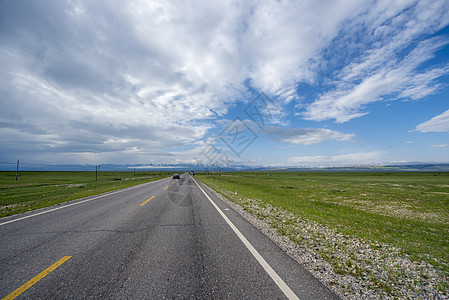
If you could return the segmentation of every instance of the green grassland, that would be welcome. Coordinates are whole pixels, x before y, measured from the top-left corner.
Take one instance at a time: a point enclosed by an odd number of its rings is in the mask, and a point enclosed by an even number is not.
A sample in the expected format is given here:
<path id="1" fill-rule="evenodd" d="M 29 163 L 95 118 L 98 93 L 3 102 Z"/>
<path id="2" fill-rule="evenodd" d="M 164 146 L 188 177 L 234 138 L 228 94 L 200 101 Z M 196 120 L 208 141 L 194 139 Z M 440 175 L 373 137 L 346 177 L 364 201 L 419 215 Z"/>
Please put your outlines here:
<path id="1" fill-rule="evenodd" d="M 238 173 L 208 174 L 208 176 L 199 174 L 199 179 L 219 192 L 231 191 L 232 201 L 237 202 L 241 199 L 257 199 L 274 207 L 289 211 L 303 219 L 312 221 L 337 230 L 343 234 L 366 240 L 389 244 L 402 250 L 413 259 L 425 260 L 448 273 L 449 255 L 449 173 L 356 173 Z"/>
<path id="2" fill-rule="evenodd" d="M 145 172 L 141 171 L 131 172 L 100 172 L 97 179 L 95 172 L 54 172 L 44 171 L 40 172 L 34 171 L 25 172 L 20 172 L 17 182 L 15 172 L 9 172 L 5 171 L 0 173 L 0 217 L 11 215 L 64 202 L 131 186 L 151 181 L 170 176 L 172 173 L 164 172 Z"/>

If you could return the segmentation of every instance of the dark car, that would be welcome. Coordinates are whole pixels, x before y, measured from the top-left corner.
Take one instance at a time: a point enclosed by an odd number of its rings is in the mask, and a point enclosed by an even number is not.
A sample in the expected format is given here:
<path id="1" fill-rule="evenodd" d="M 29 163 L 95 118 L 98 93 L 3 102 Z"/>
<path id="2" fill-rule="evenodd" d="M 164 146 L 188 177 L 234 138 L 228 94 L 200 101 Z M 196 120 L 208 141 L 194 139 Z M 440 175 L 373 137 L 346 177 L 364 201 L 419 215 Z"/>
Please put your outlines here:
<path id="1" fill-rule="evenodd" d="M 176 173 L 176 174 L 173 175 L 173 179 L 180 179 L 180 175 Z"/>

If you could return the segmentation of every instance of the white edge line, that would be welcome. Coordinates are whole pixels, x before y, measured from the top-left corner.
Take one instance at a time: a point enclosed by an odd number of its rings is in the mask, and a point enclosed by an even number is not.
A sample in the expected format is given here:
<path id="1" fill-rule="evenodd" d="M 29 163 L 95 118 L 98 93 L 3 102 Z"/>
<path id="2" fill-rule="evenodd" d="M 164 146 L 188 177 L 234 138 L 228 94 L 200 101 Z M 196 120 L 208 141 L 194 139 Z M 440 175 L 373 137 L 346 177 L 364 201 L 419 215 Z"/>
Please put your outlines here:
<path id="1" fill-rule="evenodd" d="M 285 295 L 289 299 L 299 299 L 298 297 L 283 280 L 273 269 L 259 253 L 246 238 L 221 210 L 216 204 L 205 192 L 192 176 L 195 183 L 220 214 L 240 239 L 255 258 L 277 285 Z"/>
<path id="2" fill-rule="evenodd" d="M 156 182 L 157 181 L 152 181 L 150 182 L 149 182 L 126 188 L 125 188 L 111 192 L 107 192 L 101 195 L 91 198 L 84 200 L 83 200 L 70 204 L 55 208 L 41 212 L 26 216 L 8 221 L 1 223 L 0 222 L 0 226 L 26 219 L 33 217 L 51 212 L 76 205 L 94 200 L 111 195 L 112 195 L 126 191 L 139 187 L 144 185 L 149 184 Z"/>

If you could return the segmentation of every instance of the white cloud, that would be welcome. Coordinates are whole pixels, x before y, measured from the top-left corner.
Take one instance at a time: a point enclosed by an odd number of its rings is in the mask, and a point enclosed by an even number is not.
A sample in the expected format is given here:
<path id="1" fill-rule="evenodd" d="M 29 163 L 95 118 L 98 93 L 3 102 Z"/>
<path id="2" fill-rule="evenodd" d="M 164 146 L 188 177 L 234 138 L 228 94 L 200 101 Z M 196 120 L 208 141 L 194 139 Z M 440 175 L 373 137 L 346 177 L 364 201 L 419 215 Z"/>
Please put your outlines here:
<path id="1" fill-rule="evenodd" d="M 145 160 L 155 153 L 194 142 L 204 137 L 208 129 L 213 126 L 208 120 L 226 112 L 228 97 L 233 102 L 236 90 L 243 90 L 239 67 L 225 60 L 233 58 L 219 45 L 213 46 L 215 39 L 226 38 L 226 28 L 222 33 L 219 29 L 228 15 L 219 9 L 215 13 L 216 18 L 207 12 L 212 6 L 178 7 L 169 3 L 147 7 L 145 2 L 126 3 L 118 2 L 114 5 L 79 1 L 74 7 L 39 3 L 18 3 L 19 7 L 9 10 L 7 6 L 2 12 L 22 10 L 19 16 L 2 14 L 3 25 L 1 41 L 0 59 L 5 62 L 0 77 L 2 131 L 12 129 L 22 131 L 24 142 L 29 141 L 29 133 L 42 144 L 51 144 L 52 152 L 71 153 L 89 152 L 98 153 L 117 152 L 117 162 L 136 162 L 138 155 Z M 218 30 L 217 34 L 209 33 L 208 38 L 203 34 L 211 29 Z M 187 14 L 187 8 L 198 9 L 196 14 Z M 203 22 L 211 22 L 210 26 L 202 27 Z M 192 16 L 192 20 L 185 20 L 185 16 Z M 231 38 L 235 32 L 229 32 Z"/>
<path id="2" fill-rule="evenodd" d="M 415 45 L 417 36 L 434 32 L 448 25 L 449 21 L 449 3 L 445 1 L 438 1 L 402 2 L 407 5 L 393 5 L 389 7 L 384 2 L 380 1 L 365 14 L 358 15 L 350 25 L 354 28 L 362 29 L 358 34 L 349 27 L 350 37 L 360 36 L 361 41 L 354 48 L 348 47 L 351 51 L 362 53 L 358 56 L 353 57 L 354 61 L 350 63 L 338 72 L 334 88 L 327 92 L 323 93 L 307 107 L 303 115 L 305 119 L 320 121 L 330 119 L 335 119 L 337 123 L 343 123 L 367 114 L 364 110 L 368 104 L 388 98 L 393 99 L 406 99 L 417 100 L 437 92 L 440 86 L 435 80 L 440 77 L 449 73 L 449 65 L 420 70 L 422 64 L 435 56 L 435 52 L 448 44 L 449 40 L 445 38 L 436 37 L 425 40 Z M 357 50 L 359 44 L 369 48 Z M 346 39 L 342 38 L 341 44 L 350 43 Z M 409 51 L 408 56 L 402 57 L 404 51 Z"/>
<path id="3" fill-rule="evenodd" d="M 449 132 L 449 109 L 447 110 L 441 114 L 425 122 L 418 125 L 417 124 L 416 130 L 424 133 L 429 132 Z"/>
<path id="4" fill-rule="evenodd" d="M 361 78 L 361 82 L 350 86 L 337 89 L 324 94 L 317 100 L 308 106 L 304 115 L 306 119 L 320 121 L 333 118 L 339 123 L 344 123 L 354 118 L 358 118 L 368 113 L 359 111 L 366 105 L 370 103 L 382 100 L 387 96 L 393 96 L 393 99 L 402 99 L 406 98 L 414 100 L 419 99 L 434 93 L 439 89 L 440 85 L 434 82 L 435 79 L 445 74 L 449 73 L 449 65 L 445 67 L 432 69 L 418 74 L 416 70 L 423 61 L 425 57 L 430 58 L 433 53 L 449 43 L 449 41 L 436 39 L 430 39 L 422 43 L 396 66 L 380 68 L 373 73 Z M 395 92 L 400 94 L 394 97 Z"/>
<path id="5" fill-rule="evenodd" d="M 440 144 L 438 145 L 431 145 L 431 147 L 440 148 L 444 148 L 449 147 L 449 144 Z"/>
<path id="6" fill-rule="evenodd" d="M 290 157 L 288 160 L 290 164 L 296 165 L 319 166 L 341 166 L 345 165 L 348 166 L 365 165 L 382 162 L 382 158 L 386 152 L 382 151 L 370 151 L 372 152 L 367 152 L 349 153 L 337 155 L 323 156 L 325 155 L 310 156 Z"/>
<path id="7" fill-rule="evenodd" d="M 345 134 L 340 132 L 327 129 L 323 128 L 292 128 L 272 127 L 268 127 L 264 129 L 264 133 L 271 135 L 273 140 L 277 142 L 292 144 L 310 145 L 320 143 L 329 140 L 344 141 L 348 142 L 353 140 L 355 136 L 354 134 Z"/>
<path id="8" fill-rule="evenodd" d="M 222 134 L 224 139 L 229 134 L 235 134 L 235 130 L 237 127 L 241 135 L 245 135 L 245 132 L 249 130 L 251 131 L 246 133 L 249 137 L 254 136 L 259 137 L 259 135 L 267 135 L 272 141 L 296 145 L 311 145 L 321 143 L 328 140 L 331 140 L 347 142 L 354 142 L 355 134 L 348 134 L 324 128 L 289 128 L 277 126 L 262 126 L 251 120 L 246 119 L 244 120 L 237 119 L 235 120 L 221 120 L 219 123 L 224 127 Z"/>
<path id="9" fill-rule="evenodd" d="M 183 156 L 177 149 L 185 149 L 209 137 L 219 118 L 230 118 L 227 114 L 239 101 L 250 102 L 258 92 L 264 92 L 282 107 L 266 125 L 289 126 L 289 108 L 301 98 L 297 92 L 298 83 L 316 84 L 333 81 L 335 89 L 321 93 L 319 98 L 306 108 L 305 117 L 311 120 L 335 119 L 344 122 L 367 113 L 363 107 L 393 92 L 397 98 L 419 99 L 438 90 L 437 78 L 449 71 L 447 66 L 418 71 L 422 63 L 428 61 L 436 51 L 447 44 L 447 40 L 434 37 L 415 46 L 414 42 L 425 33 L 433 33 L 449 21 L 446 1 L 416 2 L 404 1 L 392 2 L 386 1 L 368 2 L 360 0 L 343 1 L 283 1 L 271 2 L 249 1 L 166 1 L 162 2 L 134 1 L 63 1 L 3 1 L 0 13 L 0 106 L 0 135 L 4 137 L 1 156 L 9 159 L 21 153 L 7 154 L 20 146 L 31 142 L 30 153 L 22 153 L 32 159 L 70 158 L 72 162 L 101 160 L 93 163 L 137 163 L 177 155 L 188 161 L 198 148 Z M 273 136 L 278 142 L 311 145 L 327 140 L 352 141 L 355 135 L 330 130 L 305 128 L 287 129 L 272 127 Z M 320 73 L 328 64 L 335 68 L 336 79 Z M 345 63 L 345 51 L 333 52 L 337 46 L 351 52 L 352 63 Z M 413 48 L 408 57 L 400 60 L 395 53 Z M 359 37 L 368 31 L 366 39 Z M 358 41 L 347 44 L 353 37 Z"/>
<path id="10" fill-rule="evenodd" d="M 283 95 L 290 90 L 295 88 L 297 81 L 310 82 L 315 81 L 315 73 L 314 68 L 320 52 L 331 43 L 332 39 L 337 35 L 342 25 L 346 20 L 359 12 L 364 5 L 364 1 L 347 1 L 343 2 L 335 1 L 306 1 L 302 2 L 288 1 L 280 1 L 278 2 L 263 2 L 252 6 L 252 12 L 247 24 L 247 28 L 242 35 L 242 44 L 249 71 L 249 77 L 254 87 L 271 95 Z M 292 101 L 287 96 L 286 101 Z"/>

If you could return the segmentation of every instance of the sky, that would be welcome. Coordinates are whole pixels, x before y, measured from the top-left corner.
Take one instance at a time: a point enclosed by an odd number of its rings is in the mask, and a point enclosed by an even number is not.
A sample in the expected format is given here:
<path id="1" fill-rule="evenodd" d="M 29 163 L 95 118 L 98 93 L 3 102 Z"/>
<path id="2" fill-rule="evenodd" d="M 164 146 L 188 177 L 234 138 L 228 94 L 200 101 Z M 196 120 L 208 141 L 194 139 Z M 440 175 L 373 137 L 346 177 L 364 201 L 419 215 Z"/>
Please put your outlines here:
<path id="1" fill-rule="evenodd" d="M 372 165 L 403 163 L 449 163 L 449 1 L 389 1 L 346 0 L 336 1 L 102 1 L 0 0 L 0 162 L 14 164 L 18 159 L 24 164 L 165 164 L 232 165 L 302 167 Z"/>

